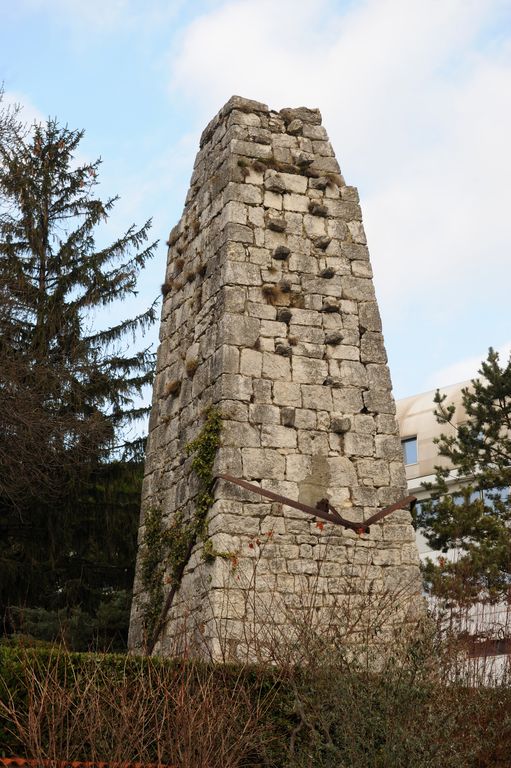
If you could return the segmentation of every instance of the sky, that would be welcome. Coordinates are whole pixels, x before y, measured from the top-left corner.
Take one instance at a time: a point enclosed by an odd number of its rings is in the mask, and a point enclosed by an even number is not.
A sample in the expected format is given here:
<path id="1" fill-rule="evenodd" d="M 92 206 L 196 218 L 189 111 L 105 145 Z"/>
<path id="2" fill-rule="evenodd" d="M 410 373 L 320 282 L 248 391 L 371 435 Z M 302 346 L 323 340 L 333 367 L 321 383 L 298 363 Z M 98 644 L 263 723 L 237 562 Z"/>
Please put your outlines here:
<path id="1" fill-rule="evenodd" d="M 241 0 L 0 0 L 0 76 L 7 101 L 22 104 L 26 121 L 56 117 L 64 126 L 86 129 L 80 152 L 87 161 L 102 156 L 100 196 L 121 196 L 101 237 L 114 237 L 133 224 L 153 218 L 153 237 L 160 240 L 157 252 L 141 278 L 139 296 L 117 310 L 120 318 L 143 309 L 159 292 L 164 276 L 168 232 L 180 218 L 201 131 L 232 94 L 261 101 L 276 109 L 299 106 L 319 107 L 346 181 L 359 189 L 395 396 L 400 398 L 474 377 L 490 346 L 499 349 L 504 363 L 511 351 L 510 303 L 511 275 L 511 0 Z M 144 342 L 157 344 L 157 327 Z"/>

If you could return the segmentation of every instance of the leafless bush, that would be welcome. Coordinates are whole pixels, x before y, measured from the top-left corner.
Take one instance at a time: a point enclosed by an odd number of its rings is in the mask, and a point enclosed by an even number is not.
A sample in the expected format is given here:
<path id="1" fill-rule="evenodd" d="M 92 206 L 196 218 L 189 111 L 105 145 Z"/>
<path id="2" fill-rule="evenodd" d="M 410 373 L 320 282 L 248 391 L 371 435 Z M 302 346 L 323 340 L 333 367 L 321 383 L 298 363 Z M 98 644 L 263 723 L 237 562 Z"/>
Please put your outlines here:
<path id="1" fill-rule="evenodd" d="M 243 670 L 222 669 L 190 662 L 167 664 L 152 660 L 126 660 L 124 667 L 110 663 L 107 657 L 77 658 L 61 651 L 41 659 L 26 652 L 23 661 L 23 678 L 0 703 L 0 713 L 10 735 L 15 738 L 26 756 L 40 760 L 81 760 L 119 762 L 155 762 L 187 768 L 238 768 L 267 738 L 260 720 L 271 700 L 271 692 L 261 696 L 260 685 L 248 681 Z M 27 692 L 20 698 L 19 685 Z"/>

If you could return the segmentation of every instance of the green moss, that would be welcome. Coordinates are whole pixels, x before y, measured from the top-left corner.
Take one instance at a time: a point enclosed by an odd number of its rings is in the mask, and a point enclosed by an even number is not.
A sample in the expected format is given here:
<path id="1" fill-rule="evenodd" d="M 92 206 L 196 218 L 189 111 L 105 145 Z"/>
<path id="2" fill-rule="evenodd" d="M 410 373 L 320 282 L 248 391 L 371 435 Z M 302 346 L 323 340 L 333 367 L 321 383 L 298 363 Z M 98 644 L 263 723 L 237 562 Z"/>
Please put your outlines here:
<path id="1" fill-rule="evenodd" d="M 163 588 L 163 577 L 165 565 L 166 543 L 161 509 L 151 507 L 146 513 L 144 521 L 145 531 L 141 559 L 141 578 L 145 593 L 147 597 L 143 609 L 143 618 L 144 630 L 147 635 L 151 635 L 157 623 L 162 610 L 164 597 Z"/>
<path id="2" fill-rule="evenodd" d="M 205 532 L 205 526 L 207 514 L 213 502 L 213 488 L 214 482 L 213 467 L 217 451 L 220 444 L 221 424 L 221 415 L 219 410 L 211 407 L 206 413 L 205 423 L 198 436 L 185 447 L 188 455 L 193 455 L 192 468 L 199 480 L 199 491 L 197 495 L 194 517 L 196 532 L 203 539 Z"/>
<path id="3" fill-rule="evenodd" d="M 168 572 L 170 589 L 178 589 L 194 543 L 199 539 L 205 540 L 208 536 L 206 523 L 208 512 L 214 500 L 213 491 L 214 480 L 213 467 L 220 441 L 221 425 L 221 415 L 218 409 L 211 408 L 206 412 L 204 425 L 198 436 L 185 447 L 188 455 L 193 455 L 191 466 L 199 481 L 199 489 L 197 494 L 194 512 L 190 520 L 185 521 L 183 511 L 178 511 L 173 517 L 169 526 L 164 526 L 162 509 L 149 508 L 145 518 L 145 531 L 141 561 L 141 578 L 146 597 L 143 612 L 144 634 L 153 642 L 164 618 L 164 575 Z M 211 562 L 218 556 L 231 558 L 231 553 L 217 552 L 209 541 L 204 544 L 203 557 L 206 562 Z"/>

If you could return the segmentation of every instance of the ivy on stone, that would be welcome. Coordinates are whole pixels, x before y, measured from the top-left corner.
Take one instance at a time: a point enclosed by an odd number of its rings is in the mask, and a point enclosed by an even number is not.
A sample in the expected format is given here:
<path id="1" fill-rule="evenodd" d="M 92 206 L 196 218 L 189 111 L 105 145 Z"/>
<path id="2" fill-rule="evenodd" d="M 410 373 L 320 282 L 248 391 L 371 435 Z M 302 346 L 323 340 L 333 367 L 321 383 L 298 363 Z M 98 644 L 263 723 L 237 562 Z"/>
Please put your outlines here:
<path id="1" fill-rule="evenodd" d="M 214 482 L 213 468 L 217 450 L 220 444 L 221 425 L 222 421 L 220 411 L 212 407 L 206 411 L 204 425 L 198 436 L 186 446 L 186 453 L 193 456 L 191 467 L 199 480 L 199 485 L 194 512 L 190 520 L 185 521 L 183 511 L 176 512 L 169 527 L 164 530 L 162 510 L 158 509 L 150 509 L 146 515 L 144 545 L 141 570 L 142 583 L 147 596 L 143 616 L 146 645 L 145 649 L 147 654 L 151 653 L 163 628 L 174 598 L 179 587 L 187 564 L 198 539 L 204 540 L 207 535 L 207 514 L 214 500 L 213 490 Z M 205 547 L 205 560 L 210 563 L 218 554 L 206 542 Z M 165 572 L 169 572 L 170 590 L 164 603 L 163 581 Z"/>

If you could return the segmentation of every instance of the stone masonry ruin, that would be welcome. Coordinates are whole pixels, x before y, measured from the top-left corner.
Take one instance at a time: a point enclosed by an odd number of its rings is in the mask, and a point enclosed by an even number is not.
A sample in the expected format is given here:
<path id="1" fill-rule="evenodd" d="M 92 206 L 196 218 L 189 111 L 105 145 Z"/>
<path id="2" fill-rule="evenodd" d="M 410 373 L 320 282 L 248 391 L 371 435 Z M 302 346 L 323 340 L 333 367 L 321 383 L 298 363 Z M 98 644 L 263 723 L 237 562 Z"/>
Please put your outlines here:
<path id="1" fill-rule="evenodd" d="M 221 416 L 222 430 L 212 475 L 227 473 L 313 506 L 326 496 L 344 517 L 360 522 L 406 495 L 404 468 L 390 378 L 357 191 L 345 184 L 318 110 L 302 108 L 274 111 L 257 102 L 233 96 L 203 132 L 181 221 L 170 233 L 157 367 L 145 467 L 139 547 L 130 630 L 130 648 L 147 650 L 148 632 L 157 630 L 149 649 L 166 655 L 186 646 L 189 652 L 224 658 L 258 658 L 255 648 L 292 634 L 296 615 L 313 604 L 319 628 L 341 618 L 344 607 L 376 606 L 387 600 L 400 620 L 420 604 L 418 557 L 409 511 L 399 509 L 371 527 L 366 535 L 325 523 L 219 479 L 214 484 L 206 518 L 180 577 L 176 577 L 177 540 L 194 519 L 200 487 L 187 446 L 199 436 L 212 405 Z M 170 611 L 164 604 L 173 589 Z"/>

